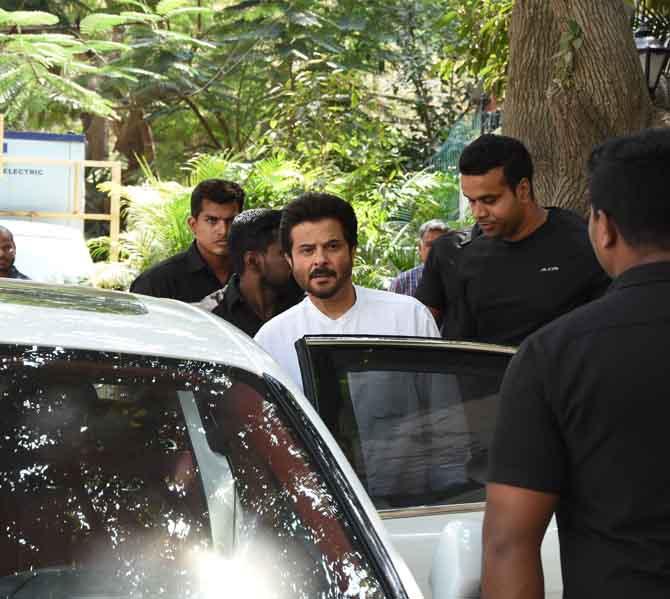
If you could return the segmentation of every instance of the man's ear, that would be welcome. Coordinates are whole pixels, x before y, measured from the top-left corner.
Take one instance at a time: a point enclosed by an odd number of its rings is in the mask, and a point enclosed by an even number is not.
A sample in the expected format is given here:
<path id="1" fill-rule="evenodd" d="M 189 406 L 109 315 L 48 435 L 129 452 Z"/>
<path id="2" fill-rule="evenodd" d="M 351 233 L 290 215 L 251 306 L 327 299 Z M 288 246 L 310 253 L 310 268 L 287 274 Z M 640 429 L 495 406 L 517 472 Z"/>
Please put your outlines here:
<path id="1" fill-rule="evenodd" d="M 291 255 L 288 253 L 283 253 L 283 255 L 285 259 L 289 265 L 290 269 L 293 270 L 293 261 Z"/>
<path id="2" fill-rule="evenodd" d="M 355 245 L 353 246 L 352 247 L 350 253 L 352 260 L 352 262 L 355 258 L 357 250 L 357 246 Z"/>
<path id="3" fill-rule="evenodd" d="M 620 233 L 616 224 L 610 215 L 602 211 L 598 210 L 594 214 L 596 225 L 597 234 L 600 235 L 600 242 L 602 247 L 609 248 L 615 245 L 620 237 Z"/>
<path id="4" fill-rule="evenodd" d="M 532 195 L 532 190 L 530 182 L 528 178 L 523 178 L 517 185 L 515 190 L 515 194 L 521 201 L 528 202 L 534 201 Z"/>
<path id="5" fill-rule="evenodd" d="M 187 218 L 187 223 L 192 233 L 195 235 L 195 233 L 196 217 L 195 217 L 191 215 Z"/>

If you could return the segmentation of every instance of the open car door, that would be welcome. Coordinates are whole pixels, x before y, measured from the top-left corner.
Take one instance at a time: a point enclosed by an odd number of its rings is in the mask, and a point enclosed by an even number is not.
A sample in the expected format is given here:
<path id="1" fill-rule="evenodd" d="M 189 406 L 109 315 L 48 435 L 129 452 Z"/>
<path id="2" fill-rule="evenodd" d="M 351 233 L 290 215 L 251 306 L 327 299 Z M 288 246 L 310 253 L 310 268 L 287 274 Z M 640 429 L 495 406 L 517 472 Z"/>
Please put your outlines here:
<path id="1" fill-rule="evenodd" d="M 296 343 L 305 394 L 314 405 L 352 465 L 375 504 L 398 549 L 412 571 L 426 597 L 440 599 L 479 597 L 482 529 L 489 447 L 494 433 L 501 381 L 515 348 L 492 345 L 406 337 L 335 336 L 307 336 Z M 562 597 L 557 530 L 553 520 L 543 543 L 546 597 Z"/>

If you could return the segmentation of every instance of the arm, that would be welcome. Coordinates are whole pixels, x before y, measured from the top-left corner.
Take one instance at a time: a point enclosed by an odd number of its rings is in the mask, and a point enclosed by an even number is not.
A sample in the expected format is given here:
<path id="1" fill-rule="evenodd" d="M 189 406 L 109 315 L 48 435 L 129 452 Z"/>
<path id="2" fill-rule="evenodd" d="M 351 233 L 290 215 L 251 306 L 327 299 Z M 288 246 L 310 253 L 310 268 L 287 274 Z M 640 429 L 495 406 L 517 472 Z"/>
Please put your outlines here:
<path id="1" fill-rule="evenodd" d="M 558 495 L 540 492 L 502 484 L 487 484 L 487 503 L 484 523 L 482 589 L 482 599 L 544 599 L 544 584 L 540 552 L 541 543 L 547 526 L 558 502 Z"/>
<path id="2" fill-rule="evenodd" d="M 556 361 L 547 354 L 547 348 L 536 341 L 537 335 L 533 335 L 524 342 L 508 366 L 500 392 L 500 402 L 494 437 L 490 450 L 486 511 L 484 521 L 482 589 L 484 599 L 540 599 L 544 597 L 544 585 L 540 554 L 540 547 L 548 523 L 557 505 L 561 490 L 567 477 L 568 457 L 559 421 L 546 391 L 554 386 L 546 367 L 547 360 L 554 366 Z"/>
<path id="3" fill-rule="evenodd" d="M 441 321 L 442 315 L 446 301 L 441 279 L 439 257 L 434 249 L 431 249 L 423 269 L 423 273 L 419 282 L 415 295 L 417 299 L 429 308 L 437 322 Z"/>

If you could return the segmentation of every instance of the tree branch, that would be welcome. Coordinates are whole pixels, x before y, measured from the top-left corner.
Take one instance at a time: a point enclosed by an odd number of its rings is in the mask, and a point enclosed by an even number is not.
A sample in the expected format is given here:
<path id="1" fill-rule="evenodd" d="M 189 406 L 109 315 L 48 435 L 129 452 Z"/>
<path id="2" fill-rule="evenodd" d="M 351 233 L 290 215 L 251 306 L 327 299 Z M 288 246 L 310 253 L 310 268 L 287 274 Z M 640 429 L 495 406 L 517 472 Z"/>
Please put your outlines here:
<path id="1" fill-rule="evenodd" d="M 191 109 L 194 113 L 202 125 L 209 137 L 217 148 L 220 150 L 224 149 L 220 142 L 218 140 L 214 133 L 209 124 L 193 101 L 189 97 L 183 96 L 179 98 L 186 103 Z"/>

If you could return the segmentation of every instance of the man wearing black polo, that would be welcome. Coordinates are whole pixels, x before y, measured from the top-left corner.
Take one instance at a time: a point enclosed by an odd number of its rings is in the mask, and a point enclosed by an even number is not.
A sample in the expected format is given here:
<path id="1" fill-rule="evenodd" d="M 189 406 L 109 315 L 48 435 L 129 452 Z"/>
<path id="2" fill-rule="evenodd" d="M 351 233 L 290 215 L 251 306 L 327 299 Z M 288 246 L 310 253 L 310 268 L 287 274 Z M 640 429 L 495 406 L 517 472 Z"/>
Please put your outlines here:
<path id="1" fill-rule="evenodd" d="M 415 296 L 430 308 L 436 318 L 444 318 L 443 333 L 446 338 L 472 340 L 517 346 L 528 334 L 561 315 L 601 295 L 610 282 L 598 264 L 589 243 L 585 223 L 573 212 L 557 208 L 543 208 L 536 200 L 533 190 L 533 164 L 527 149 L 520 141 L 506 136 L 484 135 L 466 147 L 460 159 L 461 186 L 477 224 L 479 234 L 459 246 L 447 237 L 435 240 Z"/>
<path id="2" fill-rule="evenodd" d="M 161 262 L 139 275 L 130 288 L 131 292 L 160 297 L 172 298 L 191 303 L 197 302 L 224 286 L 230 277 L 231 269 L 227 240 L 230 227 L 235 216 L 243 210 L 244 192 L 238 184 L 220 179 L 210 179 L 201 182 L 194 189 L 191 196 L 191 214 L 187 221 L 195 239 L 188 250 Z"/>
<path id="3" fill-rule="evenodd" d="M 234 273 L 221 294 L 220 300 L 213 312 L 236 326 L 252 337 L 256 334 L 262 325 L 273 317 L 304 299 L 304 293 L 293 279 L 290 267 L 282 251 L 279 239 L 279 228 L 282 214 L 279 210 L 263 209 L 251 209 L 243 212 L 235 218 L 230 229 L 228 245 Z"/>
<path id="4" fill-rule="evenodd" d="M 588 231 L 598 260 L 615 281 L 605 296 L 562 317 L 529 337 L 511 362 L 503 383 L 497 429 L 492 447 L 484 529 L 483 596 L 487 599 L 536 599 L 544 596 L 539 546 L 554 510 L 557 516 L 565 597 L 572 599 L 667 599 L 670 595 L 670 469 L 668 465 L 668 425 L 670 418 L 667 369 L 670 352 L 670 198 L 667 185 L 667 166 L 670 162 L 670 129 L 649 131 L 609 141 L 594 150 L 589 161 L 591 212 Z"/>

